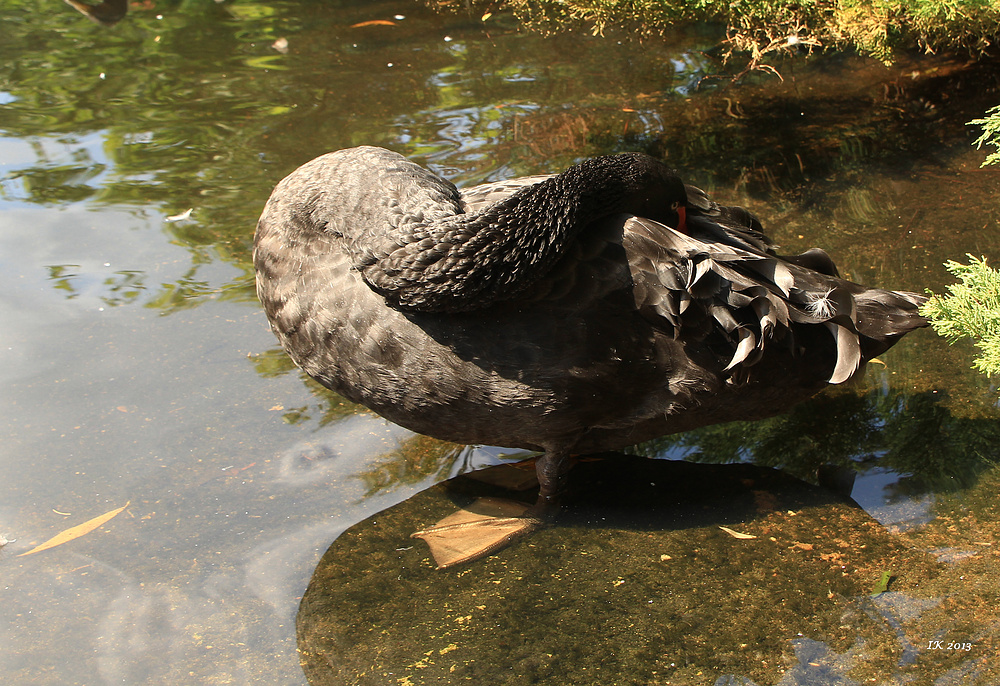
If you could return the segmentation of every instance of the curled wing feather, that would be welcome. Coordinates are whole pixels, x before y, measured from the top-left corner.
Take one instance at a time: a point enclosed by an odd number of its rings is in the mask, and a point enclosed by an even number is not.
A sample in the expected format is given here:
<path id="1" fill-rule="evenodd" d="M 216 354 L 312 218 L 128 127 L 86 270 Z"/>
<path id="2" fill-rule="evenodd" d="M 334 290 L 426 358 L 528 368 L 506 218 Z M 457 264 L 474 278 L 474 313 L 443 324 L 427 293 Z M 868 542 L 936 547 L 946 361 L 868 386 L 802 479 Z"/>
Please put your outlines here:
<path id="1" fill-rule="evenodd" d="M 623 239 L 634 284 L 635 305 L 645 318 L 677 338 L 700 342 L 711 336 L 728 342 L 730 350 L 724 371 L 753 365 L 774 345 L 794 345 L 795 329 L 801 325 L 821 325 L 830 332 L 836 347 L 836 358 L 830 361 L 833 371 L 827 381 L 839 384 L 852 376 L 863 363 L 854 296 L 838 278 L 789 263 L 770 252 L 702 239 L 697 233 L 690 237 L 655 221 L 633 216 L 625 222 Z"/>

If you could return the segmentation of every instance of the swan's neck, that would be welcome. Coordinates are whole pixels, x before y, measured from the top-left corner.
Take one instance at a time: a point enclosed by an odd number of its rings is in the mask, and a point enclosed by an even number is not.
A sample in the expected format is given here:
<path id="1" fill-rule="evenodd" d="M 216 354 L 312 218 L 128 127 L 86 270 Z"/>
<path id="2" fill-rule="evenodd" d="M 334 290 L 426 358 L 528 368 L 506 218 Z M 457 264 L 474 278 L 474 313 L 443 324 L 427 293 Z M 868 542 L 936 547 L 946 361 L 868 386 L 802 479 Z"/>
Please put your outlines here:
<path id="1" fill-rule="evenodd" d="M 422 311 L 462 311 L 478 309 L 516 296 L 548 271 L 578 234 L 591 222 L 613 214 L 630 213 L 677 223 L 676 207 L 684 202 L 684 186 L 664 164 L 644 155 L 628 154 L 591 159 L 472 214 L 458 213 L 428 217 L 426 210 L 394 213 L 391 230 L 378 236 L 373 232 L 357 265 L 367 282 L 391 302 L 401 307 Z M 416 204 L 426 203 L 420 193 L 408 199 Z"/>

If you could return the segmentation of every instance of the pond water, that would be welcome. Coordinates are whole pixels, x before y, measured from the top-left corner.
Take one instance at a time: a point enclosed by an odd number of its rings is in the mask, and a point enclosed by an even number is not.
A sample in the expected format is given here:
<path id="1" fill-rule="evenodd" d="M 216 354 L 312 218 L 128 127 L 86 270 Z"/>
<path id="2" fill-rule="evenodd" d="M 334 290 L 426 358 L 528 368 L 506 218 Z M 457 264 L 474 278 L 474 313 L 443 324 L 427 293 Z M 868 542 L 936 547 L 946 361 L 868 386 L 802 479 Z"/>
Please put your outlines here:
<path id="1" fill-rule="evenodd" d="M 10 684 L 188 683 L 307 683 L 298 655 L 320 650 L 297 642 L 298 607 L 311 579 L 392 579 L 372 561 L 321 574 L 316 566 L 338 536 L 356 549 L 371 516 L 439 493 L 430 486 L 471 470 L 523 457 L 490 447 L 462 448 L 415 436 L 323 390 L 300 375 L 277 347 L 254 295 L 250 253 L 254 223 L 273 185 L 296 166 L 325 151 L 361 144 L 389 146 L 462 185 L 563 169 L 581 158 L 638 149 L 664 157 L 722 202 L 751 206 L 789 252 L 822 244 L 855 281 L 901 289 L 943 291 L 945 260 L 1000 253 L 1000 173 L 982 169 L 967 122 L 995 104 L 997 69 L 953 60 L 903 57 L 894 68 L 846 56 L 803 56 L 780 63 L 783 80 L 765 74 L 730 83 L 711 49 L 721 35 L 712 27 L 642 43 L 578 33 L 546 38 L 519 34 L 509 16 L 438 15 L 407 2 L 143 2 L 113 27 L 98 26 L 63 4 L 7 0 L 0 10 L 0 448 L 0 593 L 0 676 Z M 821 464 L 858 473 L 851 494 L 863 512 L 819 495 L 774 568 L 799 565 L 782 592 L 839 598 L 830 636 L 782 625 L 741 639 L 737 632 L 657 635 L 649 670 L 615 674 L 573 671 L 572 683 L 812 684 L 885 683 L 998 683 L 998 672 L 986 663 L 1000 636 L 996 492 L 1000 439 L 996 387 L 969 369 L 975 351 L 920 330 L 872 366 L 864 382 L 825 394 L 785 417 L 762 423 L 711 428 L 637 447 L 638 454 L 708 463 L 749 462 L 813 482 Z M 768 595 L 732 594 L 733 606 L 717 600 L 746 572 L 766 591 L 771 577 L 752 553 L 728 568 L 723 547 L 716 565 L 674 566 L 669 589 L 702 594 L 709 624 L 766 614 Z M 495 662 L 496 675 L 469 667 L 432 674 L 425 665 L 361 676 L 331 664 L 330 683 L 434 683 L 518 673 L 509 683 L 559 682 L 567 667 L 522 656 L 519 666 Z M 848 551 L 881 544 L 895 552 L 849 565 L 806 542 L 832 536 L 829 520 L 861 514 L 872 539 L 835 538 Z M 777 515 L 808 506 L 783 490 L 777 507 L 740 510 L 700 524 L 778 531 Z M 18 556 L 61 532 L 123 507 L 113 519 L 47 551 Z M 613 639 L 580 611 L 567 644 L 575 649 Z M 452 576 L 419 577 L 430 597 L 473 603 Z M 385 627 L 384 647 L 411 643 L 416 627 Z M 832 567 L 853 585 L 828 588 L 808 574 Z M 564 564 L 539 542 L 530 569 Z M 767 643 L 769 655 L 740 658 L 734 644 Z M 870 606 L 861 604 L 887 570 L 894 580 Z M 850 611 L 875 623 L 851 633 Z M 413 547 L 409 564 L 428 566 L 426 550 Z M 684 559 L 682 535 L 667 558 Z M 326 678 L 313 663 L 308 676 L 319 684 Z M 499 557 L 479 568 L 499 575 Z"/>

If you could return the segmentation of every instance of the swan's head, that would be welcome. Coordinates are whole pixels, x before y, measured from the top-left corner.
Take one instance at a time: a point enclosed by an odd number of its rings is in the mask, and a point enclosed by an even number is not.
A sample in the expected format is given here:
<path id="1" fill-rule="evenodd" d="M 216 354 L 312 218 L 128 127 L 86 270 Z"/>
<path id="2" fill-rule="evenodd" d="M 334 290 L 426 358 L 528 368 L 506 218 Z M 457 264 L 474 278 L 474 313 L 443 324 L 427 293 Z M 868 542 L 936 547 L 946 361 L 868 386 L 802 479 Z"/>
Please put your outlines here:
<path id="1" fill-rule="evenodd" d="M 625 166 L 622 178 L 627 187 L 626 202 L 626 211 L 636 215 L 663 223 L 683 233 L 687 233 L 685 206 L 688 200 L 684 183 L 677 175 L 675 170 L 655 158 L 639 153 L 626 153 L 611 157 Z"/>

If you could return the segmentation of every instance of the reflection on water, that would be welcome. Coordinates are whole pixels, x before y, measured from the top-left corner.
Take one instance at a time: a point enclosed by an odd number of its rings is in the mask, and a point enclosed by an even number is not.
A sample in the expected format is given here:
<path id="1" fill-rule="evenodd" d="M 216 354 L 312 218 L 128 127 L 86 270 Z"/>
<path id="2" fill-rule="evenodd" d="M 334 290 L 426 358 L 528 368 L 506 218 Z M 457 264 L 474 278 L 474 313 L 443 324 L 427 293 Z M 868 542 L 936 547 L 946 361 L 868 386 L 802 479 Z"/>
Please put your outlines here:
<path id="1" fill-rule="evenodd" d="M 576 35 L 546 38 L 518 35 L 507 17 L 438 16 L 417 5 L 391 3 L 138 3 L 110 30 L 65 7 L 42 11 L 30 0 L 4 0 L 0 17 L 0 378 L 0 534 L 13 541 L 0 551 L 0 672 L 7 683 L 302 683 L 295 632 L 299 600 L 317 570 L 310 594 L 323 598 L 321 556 L 335 538 L 366 561 L 342 570 L 345 588 L 383 577 L 397 552 L 412 560 L 423 590 L 458 606 L 480 584 L 512 605 L 486 606 L 505 631 L 550 606 L 574 629 L 554 632 L 552 648 L 511 635 L 518 659 L 494 670 L 540 676 L 590 668 L 586 652 L 630 634 L 628 625 L 598 623 L 607 594 L 626 591 L 618 620 L 640 617 L 648 642 L 628 642 L 620 669 L 660 660 L 664 675 L 698 654 L 722 683 L 845 683 L 921 669 L 942 679 L 989 680 L 976 661 L 996 646 L 997 451 L 995 385 L 970 370 L 972 351 L 921 331 L 873 366 L 865 385 L 828 394 L 784 417 L 752 425 L 714 427 L 637 448 L 644 455 L 714 462 L 750 461 L 814 483 L 822 466 L 858 473 L 853 493 L 863 512 L 803 483 L 784 481 L 780 498 L 816 497 L 810 518 L 796 518 L 739 482 L 730 493 L 746 507 L 733 513 L 710 491 L 668 516 L 689 518 L 660 528 L 676 565 L 653 559 L 651 576 L 636 575 L 634 557 L 569 575 L 573 544 L 596 554 L 650 534 L 637 525 L 558 527 L 516 549 L 532 570 L 518 582 L 502 556 L 443 577 L 426 568 L 426 551 L 405 535 L 429 521 L 418 509 L 445 492 L 425 489 L 464 472 L 525 457 L 494 449 L 451 446 L 403 431 L 304 380 L 276 347 L 254 298 L 250 260 L 252 228 L 273 183 L 302 162 L 326 150 L 364 143 L 396 148 L 461 185 L 562 169 L 582 156 L 642 149 L 665 157 L 725 202 L 751 205 L 789 252 L 822 244 L 855 280 L 915 290 L 944 287 L 944 259 L 997 253 L 997 172 L 981 169 L 965 123 L 986 110 L 997 73 L 947 60 L 906 62 L 894 69 L 852 58 L 819 57 L 781 65 L 785 81 L 768 77 L 736 85 L 708 77 L 722 68 L 703 52 L 717 38 L 709 32 L 641 44 Z M 18 552 L 129 500 L 129 509 L 97 531 L 46 552 L 18 559 Z M 403 541 L 376 560 L 361 527 L 338 534 L 380 512 L 368 523 L 398 520 Z M 759 549 L 734 550 L 718 525 L 758 527 L 756 541 L 787 540 L 764 565 Z M 392 648 L 403 651 L 428 632 L 399 618 Z M 888 593 L 866 601 L 890 551 L 894 580 Z M 971 642 L 964 654 L 927 649 L 927 640 Z M 709 537 L 699 561 L 679 553 L 699 546 L 694 519 Z M 327 608 L 330 617 L 344 617 L 364 593 Z M 838 578 L 833 554 L 851 557 L 855 572 Z M 670 615 L 634 615 L 651 601 L 672 607 Z M 486 649 L 498 636 L 493 629 L 461 649 Z M 854 546 L 842 514 L 872 541 Z M 433 656 L 438 667 L 459 653 L 444 642 Z M 631 672 L 589 679 L 579 670 L 577 683 L 612 683 Z M 850 545 L 804 550 L 816 536 Z M 392 576 L 375 590 L 405 596 Z M 457 618 L 483 613 L 473 601 Z M 767 614 L 780 624 L 746 623 Z"/>

